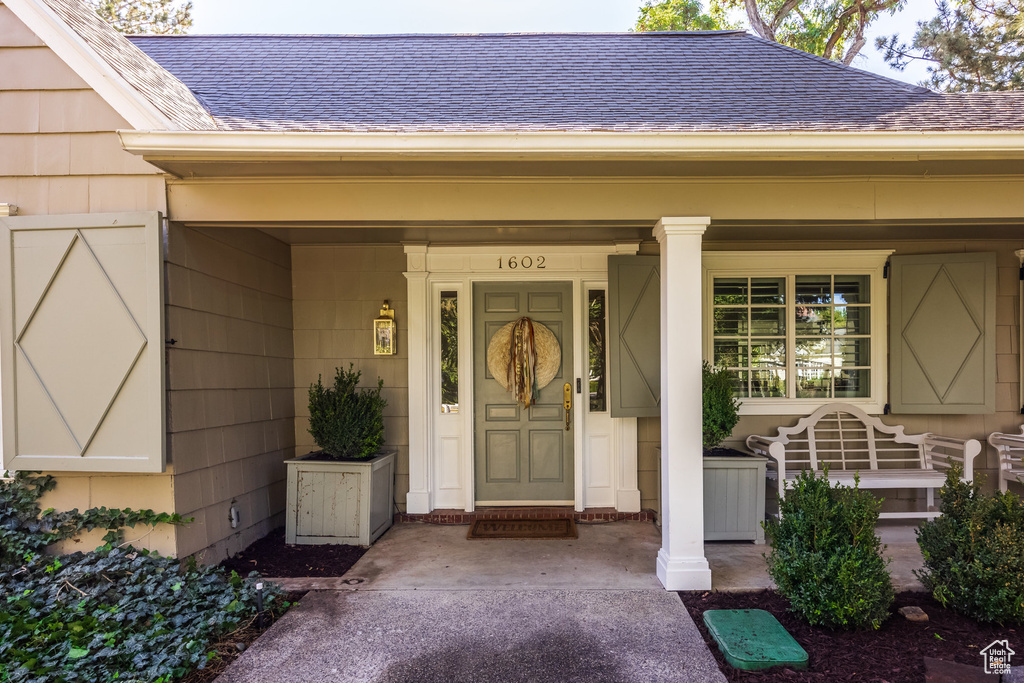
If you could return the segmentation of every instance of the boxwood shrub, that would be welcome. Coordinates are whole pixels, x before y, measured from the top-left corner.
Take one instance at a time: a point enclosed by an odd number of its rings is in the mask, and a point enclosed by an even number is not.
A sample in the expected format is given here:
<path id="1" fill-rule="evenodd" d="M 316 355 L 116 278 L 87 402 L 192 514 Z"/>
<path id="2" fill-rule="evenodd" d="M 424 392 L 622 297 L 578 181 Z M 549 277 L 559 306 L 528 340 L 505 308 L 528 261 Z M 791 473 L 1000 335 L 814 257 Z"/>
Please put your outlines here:
<path id="1" fill-rule="evenodd" d="M 309 389 L 309 431 L 315 442 L 326 455 L 334 459 L 368 459 L 377 454 L 384 442 L 383 411 L 388 402 L 381 395 L 384 381 L 379 379 L 376 388 L 356 390 L 362 371 L 353 371 L 351 363 L 349 369 L 337 368 L 333 387 L 324 387 L 321 376 Z"/>
<path id="2" fill-rule="evenodd" d="M 924 569 L 915 573 L 924 585 L 942 605 L 979 621 L 1002 624 L 1024 624 L 1024 503 L 1013 493 L 982 494 L 980 483 L 961 482 L 961 469 L 955 467 L 948 470 L 945 484 L 941 489 L 940 517 L 925 523 L 916 533 L 924 560 Z"/>
<path id="3" fill-rule="evenodd" d="M 894 593 L 888 569 L 888 560 L 882 556 L 882 546 L 875 532 L 881 501 L 857 486 L 831 486 L 825 477 L 816 477 L 813 472 L 802 472 L 787 492 L 780 504 L 780 520 L 770 518 L 764 525 L 771 548 L 766 557 L 769 574 L 776 584 L 778 592 L 789 599 L 793 611 L 812 625 L 838 629 L 878 628 L 888 616 Z"/>

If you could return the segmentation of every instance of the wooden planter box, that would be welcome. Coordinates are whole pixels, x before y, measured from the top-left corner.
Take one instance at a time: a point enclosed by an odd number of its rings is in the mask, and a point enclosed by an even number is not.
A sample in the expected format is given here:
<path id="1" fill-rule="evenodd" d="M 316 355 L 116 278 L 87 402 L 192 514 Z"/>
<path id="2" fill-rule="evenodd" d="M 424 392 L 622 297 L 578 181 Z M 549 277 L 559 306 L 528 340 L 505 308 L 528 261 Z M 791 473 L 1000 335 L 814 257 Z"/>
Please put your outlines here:
<path id="1" fill-rule="evenodd" d="M 345 461 L 311 460 L 306 456 L 285 461 L 287 470 L 286 542 L 290 544 L 343 544 L 369 546 L 393 524 L 392 509 L 396 451 L 390 450 L 366 461 Z"/>
<path id="2" fill-rule="evenodd" d="M 760 544 L 765 542 L 764 531 L 761 524 L 765 516 L 766 461 L 763 457 L 718 456 L 705 456 L 703 460 L 704 506 L 704 518 L 705 540 L 750 540 Z"/>

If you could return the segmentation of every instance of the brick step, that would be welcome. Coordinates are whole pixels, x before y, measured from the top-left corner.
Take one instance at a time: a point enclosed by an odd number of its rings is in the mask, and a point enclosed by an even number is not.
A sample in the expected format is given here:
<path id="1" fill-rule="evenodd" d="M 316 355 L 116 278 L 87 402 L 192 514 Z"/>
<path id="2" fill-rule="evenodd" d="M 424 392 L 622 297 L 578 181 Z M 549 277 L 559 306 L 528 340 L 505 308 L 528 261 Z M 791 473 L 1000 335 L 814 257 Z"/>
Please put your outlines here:
<path id="1" fill-rule="evenodd" d="M 478 519 L 495 519 L 499 520 L 522 519 L 556 519 L 571 516 L 577 523 L 598 522 L 629 521 L 654 522 L 655 513 L 652 509 L 633 513 L 619 512 L 612 508 L 592 508 L 579 512 L 567 507 L 487 507 L 472 512 L 450 509 L 439 509 L 427 514 L 419 514 L 397 513 L 394 519 L 395 523 L 417 523 L 460 525 L 469 524 Z"/>

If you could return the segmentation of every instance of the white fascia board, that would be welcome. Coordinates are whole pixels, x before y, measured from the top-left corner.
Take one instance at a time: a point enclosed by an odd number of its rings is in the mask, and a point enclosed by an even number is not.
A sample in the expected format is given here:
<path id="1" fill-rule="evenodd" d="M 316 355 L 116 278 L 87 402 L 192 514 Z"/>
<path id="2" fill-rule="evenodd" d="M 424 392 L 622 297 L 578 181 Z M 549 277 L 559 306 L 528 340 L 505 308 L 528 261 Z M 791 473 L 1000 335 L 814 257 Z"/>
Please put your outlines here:
<path id="1" fill-rule="evenodd" d="M 177 126 L 147 100 L 120 75 L 50 8 L 40 0 L 3 0 L 5 5 L 80 77 L 132 126 L 139 129 L 176 130 Z"/>
<path id="2" fill-rule="evenodd" d="M 118 131 L 125 150 L 148 159 L 207 160 L 242 159 L 253 160 L 314 159 L 520 159 L 757 159 L 780 160 L 819 159 L 1024 159 L 1024 131 L 930 132 L 799 132 L 624 133 L 593 132 L 437 133 L 279 132 L 226 131 L 136 131 Z"/>

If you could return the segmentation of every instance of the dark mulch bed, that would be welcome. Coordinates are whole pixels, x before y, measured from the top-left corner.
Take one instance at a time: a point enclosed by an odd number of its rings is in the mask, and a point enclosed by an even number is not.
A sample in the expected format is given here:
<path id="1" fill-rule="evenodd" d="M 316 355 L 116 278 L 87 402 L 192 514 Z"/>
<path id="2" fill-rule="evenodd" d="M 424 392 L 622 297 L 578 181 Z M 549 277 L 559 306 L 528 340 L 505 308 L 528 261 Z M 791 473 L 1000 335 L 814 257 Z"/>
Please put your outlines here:
<path id="1" fill-rule="evenodd" d="M 790 683 L 833 681 L 862 681 L 866 683 L 920 683 L 925 680 L 923 658 L 930 657 L 982 668 L 982 658 L 978 652 L 996 639 L 1009 639 L 1011 648 L 1019 651 L 1024 646 L 1014 629 L 995 625 L 982 625 L 943 608 L 926 593 L 897 593 L 892 616 L 878 631 L 838 632 L 809 626 L 788 611 L 789 602 L 772 590 L 752 593 L 682 592 L 680 596 L 729 681 L 783 681 Z M 704 626 L 702 614 L 707 609 L 762 609 L 772 613 L 809 654 L 809 667 L 802 672 L 779 668 L 763 672 L 741 671 L 728 665 Z M 919 606 L 929 615 L 927 623 L 911 623 L 895 611 L 904 606 Z"/>
<path id="2" fill-rule="evenodd" d="M 367 550 L 359 546 L 339 545 L 289 545 L 285 543 L 284 528 L 273 531 L 264 538 L 257 541 L 243 551 L 219 564 L 226 569 L 235 571 L 244 576 L 253 571 L 258 571 L 262 576 L 279 578 L 292 577 L 341 577 Z"/>
<path id="3" fill-rule="evenodd" d="M 212 645 L 211 650 L 216 653 L 216 657 L 210 660 L 203 669 L 195 669 L 184 676 L 179 683 L 211 683 L 221 674 L 259 637 L 264 633 L 266 629 L 259 629 L 254 618 L 253 622 L 234 632 L 226 635 Z M 305 595 L 306 591 L 294 591 L 286 594 L 285 599 L 294 605 Z"/>

